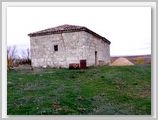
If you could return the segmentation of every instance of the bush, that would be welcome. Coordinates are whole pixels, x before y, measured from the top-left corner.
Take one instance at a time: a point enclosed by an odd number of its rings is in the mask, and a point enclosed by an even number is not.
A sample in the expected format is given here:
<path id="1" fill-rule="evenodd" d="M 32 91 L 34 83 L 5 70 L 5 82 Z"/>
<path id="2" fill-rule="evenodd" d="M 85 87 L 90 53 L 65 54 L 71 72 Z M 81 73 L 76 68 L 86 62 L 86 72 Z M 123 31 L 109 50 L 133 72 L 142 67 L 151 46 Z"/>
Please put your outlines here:
<path id="1" fill-rule="evenodd" d="M 142 57 L 137 57 L 136 60 L 136 64 L 144 64 L 144 58 Z"/>

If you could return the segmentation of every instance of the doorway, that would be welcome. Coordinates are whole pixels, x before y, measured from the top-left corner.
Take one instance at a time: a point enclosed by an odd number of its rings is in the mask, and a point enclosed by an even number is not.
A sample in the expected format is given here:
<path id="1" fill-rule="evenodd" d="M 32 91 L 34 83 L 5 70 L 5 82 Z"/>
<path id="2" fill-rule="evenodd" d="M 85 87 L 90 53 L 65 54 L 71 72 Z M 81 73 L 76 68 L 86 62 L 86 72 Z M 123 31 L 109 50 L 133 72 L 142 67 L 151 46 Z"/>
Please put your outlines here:
<path id="1" fill-rule="evenodd" d="M 97 65 L 97 51 L 95 51 L 95 65 Z"/>

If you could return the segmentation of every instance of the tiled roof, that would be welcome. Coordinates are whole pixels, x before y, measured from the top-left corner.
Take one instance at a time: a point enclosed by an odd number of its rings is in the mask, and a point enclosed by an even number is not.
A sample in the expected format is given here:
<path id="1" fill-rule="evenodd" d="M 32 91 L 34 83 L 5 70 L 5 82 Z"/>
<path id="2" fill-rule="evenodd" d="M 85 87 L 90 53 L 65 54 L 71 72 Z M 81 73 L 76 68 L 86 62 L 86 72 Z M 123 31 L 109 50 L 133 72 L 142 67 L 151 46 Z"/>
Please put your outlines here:
<path id="1" fill-rule="evenodd" d="M 99 38 L 101 38 L 101 39 L 109 44 L 112 43 L 110 41 L 96 33 L 85 27 L 81 26 L 71 25 L 66 24 L 64 25 L 58 26 L 56 27 L 43 30 L 36 32 L 34 32 L 27 35 L 31 37 L 40 36 L 54 34 L 58 34 L 68 32 L 74 32 L 81 31 L 85 31 Z"/>

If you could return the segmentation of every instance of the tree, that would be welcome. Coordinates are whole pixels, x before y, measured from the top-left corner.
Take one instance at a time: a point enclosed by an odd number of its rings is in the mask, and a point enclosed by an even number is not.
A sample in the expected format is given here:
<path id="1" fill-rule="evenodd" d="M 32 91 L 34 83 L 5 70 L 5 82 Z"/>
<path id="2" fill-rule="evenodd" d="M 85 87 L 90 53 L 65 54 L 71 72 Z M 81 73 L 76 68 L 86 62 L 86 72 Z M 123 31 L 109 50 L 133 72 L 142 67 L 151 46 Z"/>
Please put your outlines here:
<path id="1" fill-rule="evenodd" d="M 20 64 L 31 64 L 30 55 L 30 49 L 28 48 L 26 49 L 21 51 L 21 54 L 22 58 Z"/>
<path id="2" fill-rule="evenodd" d="M 17 49 L 16 51 L 16 46 L 9 46 L 7 49 L 7 68 L 9 71 L 12 67 L 13 68 L 15 60 L 16 60 L 16 55 Z"/>

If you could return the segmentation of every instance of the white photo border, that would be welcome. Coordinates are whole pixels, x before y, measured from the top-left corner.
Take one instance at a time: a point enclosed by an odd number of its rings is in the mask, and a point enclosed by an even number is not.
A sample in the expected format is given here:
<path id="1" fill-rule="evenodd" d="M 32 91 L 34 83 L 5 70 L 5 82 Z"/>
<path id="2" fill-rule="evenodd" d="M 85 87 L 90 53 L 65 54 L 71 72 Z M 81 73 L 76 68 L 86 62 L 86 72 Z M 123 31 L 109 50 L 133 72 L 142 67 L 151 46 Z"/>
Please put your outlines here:
<path id="1" fill-rule="evenodd" d="M 116 116 L 118 120 L 132 119 L 148 119 L 148 120 L 152 119 L 156 119 L 158 114 L 157 108 L 157 104 L 156 102 L 157 98 L 157 94 L 156 92 L 158 88 L 156 88 L 156 62 L 156 2 L 2 2 L 2 46 L 1 44 L 2 50 L 2 75 L 1 73 L 2 79 L 2 118 L 7 118 L 26 119 L 30 118 L 35 119 L 33 118 L 46 119 L 60 119 L 58 120 L 64 119 L 68 120 L 75 119 L 100 119 L 98 120 L 107 119 L 116 119 Z M 7 113 L 7 64 L 6 60 L 7 40 L 6 34 L 7 34 L 6 30 L 7 24 L 7 7 L 32 7 L 30 6 L 35 7 L 82 7 L 108 7 L 151 7 L 152 23 L 152 30 L 151 28 L 152 34 L 152 39 L 151 37 L 152 43 L 152 56 L 152 80 L 151 85 L 152 83 L 152 114 L 151 116 L 147 116 L 141 115 L 143 116 L 131 115 L 111 115 L 113 116 L 105 115 L 86 115 L 82 116 L 74 115 L 61 115 L 63 116 L 57 115 L 48 115 L 50 116 L 44 115 L 32 115 L 26 116 L 28 115 L 18 116 L 19 115 L 13 116 L 8 116 Z"/>

